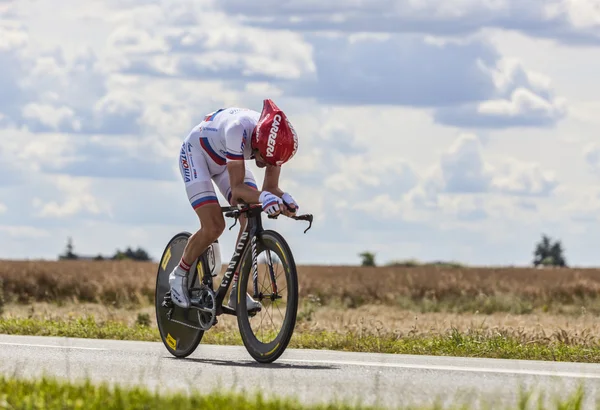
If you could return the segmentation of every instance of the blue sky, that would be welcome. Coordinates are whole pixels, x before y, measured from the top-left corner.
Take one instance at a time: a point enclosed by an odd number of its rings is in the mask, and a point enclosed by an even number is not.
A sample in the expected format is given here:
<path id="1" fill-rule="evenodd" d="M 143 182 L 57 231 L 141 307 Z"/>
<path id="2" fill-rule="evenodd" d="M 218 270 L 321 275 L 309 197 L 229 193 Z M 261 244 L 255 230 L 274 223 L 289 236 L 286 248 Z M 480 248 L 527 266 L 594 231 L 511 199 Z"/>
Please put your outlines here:
<path id="1" fill-rule="evenodd" d="M 600 6 L 597 1 L 427 0 L 262 1 L 258 4 L 237 0 L 144 1 L 0 0 L 0 258 L 57 258 L 70 235 L 79 254 L 111 254 L 118 248 L 143 246 L 157 259 L 171 235 L 198 227 L 177 170 L 178 146 L 190 128 L 209 112 L 229 104 L 260 110 L 263 98 L 272 98 L 289 116 L 301 138 L 297 155 L 283 168 L 281 186 L 298 200 L 303 211 L 315 214 L 314 229 L 303 235 L 304 225 L 285 219 L 265 224 L 281 231 L 289 241 L 299 263 L 356 264 L 362 250 L 374 251 L 379 264 L 396 259 L 455 260 L 478 265 L 529 265 L 535 243 L 543 232 L 563 241 L 568 264 L 583 266 L 600 265 L 600 140 L 600 80 Z M 237 227 L 222 236 L 224 258 L 231 255 Z M 260 182 L 263 172 L 249 163 Z"/>

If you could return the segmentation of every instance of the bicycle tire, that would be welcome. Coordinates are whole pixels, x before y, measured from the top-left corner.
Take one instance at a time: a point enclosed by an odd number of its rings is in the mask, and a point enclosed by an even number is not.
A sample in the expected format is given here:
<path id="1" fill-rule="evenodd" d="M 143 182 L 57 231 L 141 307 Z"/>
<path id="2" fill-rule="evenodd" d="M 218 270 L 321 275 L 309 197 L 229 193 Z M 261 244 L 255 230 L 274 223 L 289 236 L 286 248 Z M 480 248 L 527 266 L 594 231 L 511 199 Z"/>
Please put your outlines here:
<path id="1" fill-rule="evenodd" d="M 168 282 L 168 277 L 173 268 L 178 264 L 186 244 L 191 234 L 188 232 L 180 232 L 173 237 L 168 243 L 164 250 L 158 265 L 157 275 L 155 287 L 155 309 L 157 324 L 162 342 L 170 353 L 174 356 L 180 358 L 186 357 L 193 353 L 201 341 L 205 331 L 190 328 L 170 321 L 166 317 L 167 309 L 161 306 L 166 292 L 170 290 Z M 190 278 L 195 278 L 195 280 L 190 280 L 188 284 L 188 288 L 193 287 L 195 282 L 202 279 L 198 279 L 199 275 L 195 275 L 198 261 L 205 262 L 199 259 L 193 262 L 190 272 Z M 183 320 L 184 309 L 174 306 L 173 318 Z"/>
<path id="2" fill-rule="evenodd" d="M 296 265 L 290 248 L 281 234 L 272 230 L 264 230 L 261 235 L 261 239 L 257 241 L 257 256 L 266 248 L 278 255 L 283 264 L 287 283 L 287 291 L 288 297 L 286 314 L 279 334 L 272 342 L 262 343 L 256 338 L 252 330 L 246 304 L 246 294 L 242 289 L 246 290 L 248 282 L 252 276 L 252 249 L 248 246 L 240 271 L 240 276 L 238 280 L 237 305 L 236 311 L 239 331 L 245 347 L 249 354 L 259 363 L 270 363 L 275 361 L 283 354 L 289 343 L 293 334 L 296 322 L 298 303 L 298 283 Z"/>

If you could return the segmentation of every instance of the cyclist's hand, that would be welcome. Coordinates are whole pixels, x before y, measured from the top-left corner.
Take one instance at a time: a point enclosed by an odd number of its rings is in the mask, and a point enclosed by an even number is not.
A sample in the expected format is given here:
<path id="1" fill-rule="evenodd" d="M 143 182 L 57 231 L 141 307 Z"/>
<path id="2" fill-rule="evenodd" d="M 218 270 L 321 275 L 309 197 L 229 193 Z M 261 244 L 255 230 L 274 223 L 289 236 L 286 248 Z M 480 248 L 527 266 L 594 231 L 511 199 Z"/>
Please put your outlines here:
<path id="1" fill-rule="evenodd" d="M 267 191 L 262 191 L 259 197 L 259 200 L 262 204 L 262 208 L 268 215 L 273 216 L 278 215 L 285 206 L 284 205 L 282 199 L 271 193 Z"/>
<path id="2" fill-rule="evenodd" d="M 289 193 L 285 192 L 281 197 L 285 205 L 288 205 L 282 207 L 283 209 L 283 214 L 289 217 L 294 215 L 298 212 L 299 206 L 292 196 Z"/>

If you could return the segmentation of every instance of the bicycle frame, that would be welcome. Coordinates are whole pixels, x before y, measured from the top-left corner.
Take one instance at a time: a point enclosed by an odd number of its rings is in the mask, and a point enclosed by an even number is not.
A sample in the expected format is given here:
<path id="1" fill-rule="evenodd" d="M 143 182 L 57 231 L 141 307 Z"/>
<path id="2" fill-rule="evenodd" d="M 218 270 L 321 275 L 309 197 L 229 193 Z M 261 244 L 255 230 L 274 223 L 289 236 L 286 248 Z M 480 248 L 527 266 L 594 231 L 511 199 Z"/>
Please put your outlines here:
<path id="1" fill-rule="evenodd" d="M 244 210 L 247 216 L 247 224 L 237 243 L 226 271 L 215 293 L 216 311 L 216 315 L 226 314 L 237 315 L 235 310 L 223 305 L 223 301 L 232 281 L 234 272 L 237 270 L 242 258 L 245 254 L 248 247 L 248 238 L 256 238 L 257 233 L 263 230 L 260 216 L 261 208 L 257 207 L 253 209 L 243 208 L 234 206 L 230 207 L 221 207 L 221 211 L 228 216 L 235 217 L 236 221 Z M 213 279 L 206 266 L 203 270 L 204 274 L 201 280 L 203 284 L 214 290 L 213 285 Z M 196 270 L 191 283 L 195 282 L 198 271 Z"/>
<path id="2" fill-rule="evenodd" d="M 216 311 L 216 315 L 226 314 L 237 315 L 235 310 L 223 305 L 223 302 L 231 284 L 234 275 L 247 251 L 250 243 L 252 255 L 252 262 L 254 293 L 256 293 L 258 288 L 257 280 L 258 276 L 257 251 L 257 240 L 264 229 L 262 223 L 261 215 L 263 206 L 259 205 L 242 205 L 225 207 L 221 207 L 221 211 L 228 217 L 233 217 L 236 221 L 229 229 L 231 230 L 236 224 L 238 219 L 242 214 L 246 215 L 247 223 L 246 227 L 237 242 L 234 251 L 227 268 L 215 294 Z M 213 279 L 208 269 L 203 269 L 204 274 L 201 282 L 213 290 Z M 273 293 L 277 291 L 270 253 L 268 252 L 267 260 L 269 265 L 271 283 L 273 288 Z M 312 225 L 313 215 L 307 214 L 308 215 L 293 216 L 292 219 L 308 221 L 311 225 L 303 232 L 306 232 Z M 197 271 L 196 269 L 191 284 L 196 280 Z M 254 294 L 255 298 L 259 295 Z"/>

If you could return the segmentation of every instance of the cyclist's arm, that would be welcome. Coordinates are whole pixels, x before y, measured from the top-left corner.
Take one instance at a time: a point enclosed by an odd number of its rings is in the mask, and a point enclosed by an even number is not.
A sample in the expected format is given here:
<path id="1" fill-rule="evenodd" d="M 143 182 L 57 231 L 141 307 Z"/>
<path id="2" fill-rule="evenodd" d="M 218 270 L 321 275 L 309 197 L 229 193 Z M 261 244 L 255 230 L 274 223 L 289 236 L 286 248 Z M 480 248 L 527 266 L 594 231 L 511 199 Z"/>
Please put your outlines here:
<path id="1" fill-rule="evenodd" d="M 265 169 L 265 175 L 262 188 L 263 191 L 267 191 L 279 197 L 281 197 L 284 193 L 279 187 L 279 179 L 281 168 L 280 166 L 267 165 Z"/>
<path id="2" fill-rule="evenodd" d="M 245 130 L 243 125 L 239 120 L 232 123 L 225 128 L 226 150 L 227 168 L 229 176 L 232 196 L 231 204 L 234 204 L 241 200 L 247 203 L 260 203 L 259 198 L 260 192 L 252 188 L 244 183 L 245 175 L 245 160 L 243 154 L 243 138 Z"/>
<path id="3" fill-rule="evenodd" d="M 241 200 L 250 204 L 260 203 L 259 198 L 261 192 L 249 186 L 244 183 L 245 175 L 245 161 L 243 160 L 231 160 L 227 162 L 227 166 L 232 194 L 232 198 L 231 203 L 234 204 Z"/>

